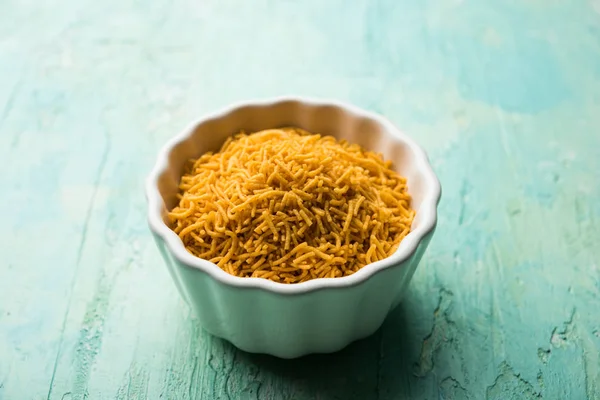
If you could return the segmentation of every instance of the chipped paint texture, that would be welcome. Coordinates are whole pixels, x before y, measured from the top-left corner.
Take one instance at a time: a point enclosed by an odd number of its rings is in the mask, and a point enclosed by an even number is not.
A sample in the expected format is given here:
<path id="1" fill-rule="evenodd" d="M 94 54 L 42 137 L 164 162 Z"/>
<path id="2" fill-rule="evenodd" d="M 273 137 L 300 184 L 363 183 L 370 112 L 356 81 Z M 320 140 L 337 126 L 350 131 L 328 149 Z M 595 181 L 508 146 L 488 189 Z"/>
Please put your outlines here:
<path id="1" fill-rule="evenodd" d="M 0 399 L 403 399 L 600 399 L 600 3 L 595 0 L 502 0 L 491 2 L 464 0 L 252 1 L 214 0 L 192 1 L 7 1 L 0 6 L 0 229 L 2 262 L 0 268 Z M 159 147 L 192 118 L 242 98 L 297 94 L 338 98 L 384 114 L 416 138 L 428 151 L 444 187 L 439 228 L 404 300 L 375 335 L 333 355 L 286 361 L 241 352 L 203 332 L 177 294 L 146 227 L 142 182 Z"/>

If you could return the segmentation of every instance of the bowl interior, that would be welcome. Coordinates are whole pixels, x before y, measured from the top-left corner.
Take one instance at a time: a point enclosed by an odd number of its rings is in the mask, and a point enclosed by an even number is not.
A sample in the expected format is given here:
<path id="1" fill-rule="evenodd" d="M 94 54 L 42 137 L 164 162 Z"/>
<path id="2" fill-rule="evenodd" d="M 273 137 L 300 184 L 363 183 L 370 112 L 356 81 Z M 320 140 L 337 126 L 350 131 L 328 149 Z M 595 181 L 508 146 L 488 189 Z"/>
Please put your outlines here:
<path id="1" fill-rule="evenodd" d="M 422 169 L 418 167 L 414 145 L 410 143 L 390 124 L 371 117 L 354 113 L 335 105 L 310 105 L 297 101 L 285 101 L 267 105 L 251 105 L 238 108 L 229 113 L 208 119 L 189 128 L 188 135 L 173 146 L 168 159 L 168 168 L 158 177 L 158 189 L 164 201 L 163 220 L 167 225 L 166 211 L 174 207 L 177 203 L 178 184 L 186 161 L 191 158 L 196 158 L 208 151 L 218 151 L 227 137 L 242 130 L 249 132 L 278 127 L 295 126 L 313 133 L 333 136 L 338 139 L 343 139 L 360 145 L 364 148 L 382 154 L 385 160 L 392 160 L 394 169 L 407 178 L 408 190 L 412 198 L 412 206 L 417 212 L 411 231 L 420 225 L 422 219 L 419 210 L 429 188 Z"/>

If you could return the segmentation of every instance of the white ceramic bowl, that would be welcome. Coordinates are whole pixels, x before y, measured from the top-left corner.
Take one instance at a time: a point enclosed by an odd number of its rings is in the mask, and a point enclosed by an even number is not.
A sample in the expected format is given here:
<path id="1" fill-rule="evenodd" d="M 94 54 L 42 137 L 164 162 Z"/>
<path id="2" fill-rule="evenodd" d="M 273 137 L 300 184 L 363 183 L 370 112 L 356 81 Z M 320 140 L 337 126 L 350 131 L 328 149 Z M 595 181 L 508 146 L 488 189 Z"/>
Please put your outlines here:
<path id="1" fill-rule="evenodd" d="M 273 355 L 284 358 L 293 358 L 312 353 L 334 352 L 354 341 L 372 334 L 379 328 L 388 314 L 399 302 L 435 230 L 437 218 L 436 209 L 441 193 L 440 185 L 423 150 L 412 140 L 381 116 L 342 103 L 301 98 L 278 98 L 273 100 L 243 102 L 197 120 L 162 148 L 146 186 L 149 224 L 161 252 L 180 293 L 194 311 L 204 329 L 216 336 L 226 339 L 242 350 Z M 259 278 L 242 278 L 229 275 L 213 263 L 197 258 L 186 251 L 181 240 L 168 226 L 167 211 L 175 205 L 178 185 L 185 161 L 206 152 L 218 150 L 226 137 L 243 129 L 249 132 L 284 126 L 293 126 L 357 143 L 367 149 L 382 153 L 385 159 L 393 160 L 395 169 L 406 178 L 416 216 L 411 230 L 391 257 L 368 265 L 349 277 L 317 279 L 297 284 L 282 284 Z"/>

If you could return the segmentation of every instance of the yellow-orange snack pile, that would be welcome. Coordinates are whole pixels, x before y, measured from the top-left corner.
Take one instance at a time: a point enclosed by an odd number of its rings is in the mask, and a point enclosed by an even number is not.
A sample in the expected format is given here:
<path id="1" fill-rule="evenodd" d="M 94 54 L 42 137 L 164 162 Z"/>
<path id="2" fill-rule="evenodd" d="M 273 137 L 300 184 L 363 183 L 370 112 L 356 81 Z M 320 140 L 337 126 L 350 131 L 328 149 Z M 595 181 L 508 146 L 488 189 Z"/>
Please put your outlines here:
<path id="1" fill-rule="evenodd" d="M 169 213 L 173 228 L 191 254 L 214 263 L 230 274 L 242 277 L 260 277 L 283 283 L 297 283 L 317 278 L 330 278 L 350 275 L 366 265 L 390 256 L 409 232 L 415 213 L 410 207 L 410 197 L 406 189 L 406 179 L 391 169 L 391 161 L 384 162 L 380 155 L 363 150 L 360 146 L 293 128 L 266 130 L 250 134 L 241 133 L 229 138 L 218 153 L 207 153 L 192 162 L 180 182 L 179 204 Z"/>

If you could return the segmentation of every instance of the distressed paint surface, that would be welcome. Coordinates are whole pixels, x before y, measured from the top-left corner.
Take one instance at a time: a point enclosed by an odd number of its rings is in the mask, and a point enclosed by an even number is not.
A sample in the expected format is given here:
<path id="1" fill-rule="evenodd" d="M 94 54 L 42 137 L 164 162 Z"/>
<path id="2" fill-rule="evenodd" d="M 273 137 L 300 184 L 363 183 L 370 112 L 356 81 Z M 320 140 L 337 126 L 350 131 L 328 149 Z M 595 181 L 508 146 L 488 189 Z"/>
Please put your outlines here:
<path id="1" fill-rule="evenodd" d="M 41 399 L 506 399 L 511 398 L 600 399 L 600 88 L 600 3 L 596 0 L 505 0 L 490 2 L 468 0 L 288 1 L 28 1 L 0 1 L 0 241 L 0 400 Z M 438 230 L 416 274 L 407 297 L 376 334 L 336 354 L 288 361 L 243 353 L 203 332 L 179 297 L 146 227 L 143 181 L 160 146 L 191 119 L 235 100 L 285 94 L 321 96 L 348 101 L 386 115 L 425 146 L 444 186 Z"/>

